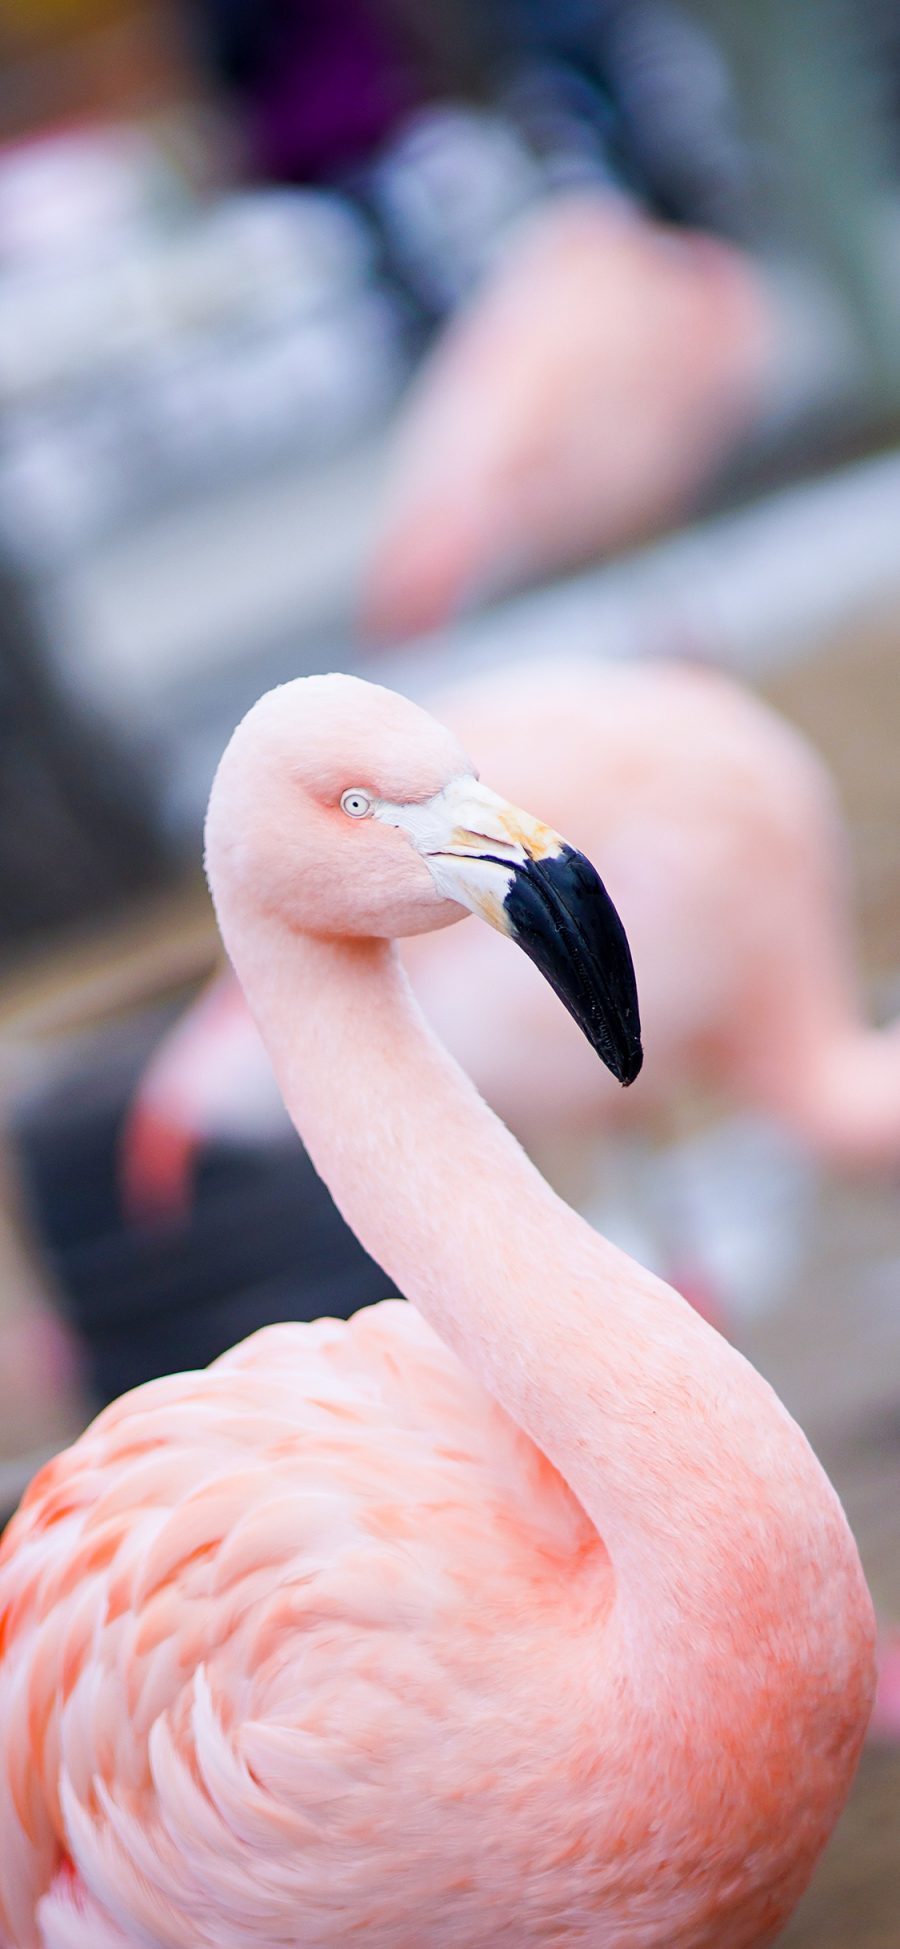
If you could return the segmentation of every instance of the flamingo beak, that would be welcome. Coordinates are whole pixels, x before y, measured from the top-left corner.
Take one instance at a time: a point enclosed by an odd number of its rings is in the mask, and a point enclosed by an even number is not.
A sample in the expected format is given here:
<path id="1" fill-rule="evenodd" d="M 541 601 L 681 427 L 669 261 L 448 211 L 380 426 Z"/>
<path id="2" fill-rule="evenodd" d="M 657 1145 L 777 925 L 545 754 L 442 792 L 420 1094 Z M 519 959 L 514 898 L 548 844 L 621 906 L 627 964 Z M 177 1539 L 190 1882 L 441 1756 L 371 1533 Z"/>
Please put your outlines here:
<path id="1" fill-rule="evenodd" d="M 643 1063 L 639 1007 L 632 957 L 622 922 L 604 885 L 592 864 L 553 830 L 498 796 L 473 777 L 458 778 L 423 806 L 389 809 L 422 855 L 441 893 L 465 906 L 515 941 L 536 965 L 613 1075 L 626 1087 L 635 1080 Z"/>

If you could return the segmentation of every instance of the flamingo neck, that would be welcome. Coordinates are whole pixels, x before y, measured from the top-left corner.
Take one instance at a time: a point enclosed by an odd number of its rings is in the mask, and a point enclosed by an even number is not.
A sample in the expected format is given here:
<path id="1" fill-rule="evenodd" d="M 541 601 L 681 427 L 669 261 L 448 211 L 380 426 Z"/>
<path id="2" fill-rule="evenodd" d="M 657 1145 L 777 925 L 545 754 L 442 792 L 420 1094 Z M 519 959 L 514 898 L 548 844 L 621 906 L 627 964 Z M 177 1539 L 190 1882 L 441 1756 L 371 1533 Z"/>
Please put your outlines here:
<path id="1" fill-rule="evenodd" d="M 391 944 L 298 938 L 273 917 L 242 920 L 219 905 L 224 937 L 274 1065 L 285 1102 L 314 1162 L 352 1230 L 469 1369 L 559 1470 L 599 1532 L 613 1562 L 621 1643 L 632 1658 L 644 1698 L 685 1660 L 696 1675 L 699 1645 L 713 1662 L 739 1671 L 748 1646 L 772 1643 L 775 1667 L 786 1635 L 794 1662 L 807 1632 L 810 1656 L 834 1663 L 835 1618 L 859 1571 L 838 1503 L 801 1434 L 761 1378 L 672 1291 L 599 1236 L 556 1197 L 425 1024 Z M 808 1598 L 820 1592 L 823 1560 L 836 1581 L 820 1616 Z"/>

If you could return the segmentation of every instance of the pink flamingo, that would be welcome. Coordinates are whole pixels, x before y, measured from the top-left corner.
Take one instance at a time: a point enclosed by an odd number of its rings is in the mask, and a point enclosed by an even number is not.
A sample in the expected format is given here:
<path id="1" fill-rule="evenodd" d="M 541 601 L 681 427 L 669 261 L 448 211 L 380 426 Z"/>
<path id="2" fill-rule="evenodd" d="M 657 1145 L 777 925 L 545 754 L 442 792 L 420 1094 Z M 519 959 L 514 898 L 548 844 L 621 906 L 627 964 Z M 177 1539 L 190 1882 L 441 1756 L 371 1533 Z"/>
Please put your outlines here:
<path id="1" fill-rule="evenodd" d="M 436 708 L 516 801 L 538 800 L 581 849 L 605 857 L 608 880 L 643 968 L 642 1011 L 650 1073 L 637 1101 L 624 1096 L 596 1066 L 576 1029 L 526 960 L 508 971 L 501 941 L 483 930 L 462 927 L 446 942 L 424 936 L 402 950 L 418 994 L 438 1032 L 515 1134 L 554 1172 L 561 1155 L 597 1132 L 666 1122 L 679 1100 L 699 1089 L 772 1115 L 830 1161 L 875 1167 L 900 1157 L 900 1028 L 877 1032 L 864 1025 L 852 942 L 845 838 L 831 780 L 805 740 L 747 690 L 718 673 L 668 663 L 631 665 L 555 661 L 474 678 L 443 693 Z M 187 1207 L 194 1157 L 205 1138 L 263 1135 L 285 1115 L 264 1049 L 237 985 L 227 975 L 215 983 L 162 1043 L 147 1071 L 124 1136 L 123 1171 L 127 1202 L 136 1214 Z"/>
<path id="2" fill-rule="evenodd" d="M 647 222 L 611 195 L 583 192 L 559 196 L 525 224 L 483 289 L 446 332 L 422 371 L 400 425 L 393 472 L 370 569 L 365 607 L 369 627 L 387 639 L 433 627 L 471 598 L 638 540 L 684 510 L 761 406 L 775 325 L 758 273 L 742 254 L 719 241 Z"/>
<path id="3" fill-rule="evenodd" d="M 630 1945 L 630 1949 L 748 1949 L 771 1942 L 799 1895 L 847 1795 L 871 1706 L 874 1624 L 856 1550 L 838 1502 L 804 1438 L 763 1380 L 671 1290 L 600 1238 L 556 1197 L 424 1023 L 391 941 L 452 922 L 466 906 L 523 944 L 623 1082 L 641 1065 L 636 1000 L 625 934 L 595 871 L 554 832 L 479 784 L 456 738 L 402 698 L 351 678 L 303 679 L 263 698 L 239 727 L 216 774 L 207 826 L 207 863 L 220 927 L 298 1128 L 348 1221 L 409 1296 L 339 1321 L 266 1329 L 203 1372 L 156 1381 L 119 1401 L 34 1481 L 0 1551 L 0 1933 L 7 1949 L 245 1949 L 248 1942 L 442 1949 L 465 1942 Z"/>

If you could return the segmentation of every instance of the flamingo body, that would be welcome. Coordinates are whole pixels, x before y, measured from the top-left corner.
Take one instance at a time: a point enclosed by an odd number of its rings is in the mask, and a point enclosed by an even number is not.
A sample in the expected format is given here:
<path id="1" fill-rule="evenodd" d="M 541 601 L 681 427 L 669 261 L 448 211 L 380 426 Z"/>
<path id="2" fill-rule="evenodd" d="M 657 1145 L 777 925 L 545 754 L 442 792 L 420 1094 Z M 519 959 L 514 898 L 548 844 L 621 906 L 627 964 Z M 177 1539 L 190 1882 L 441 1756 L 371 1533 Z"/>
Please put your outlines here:
<path id="1" fill-rule="evenodd" d="M 456 1888 L 455 1927 L 475 1935 L 490 1903 L 498 1940 L 513 1940 L 524 1880 L 551 1872 L 571 1841 L 572 1816 L 598 1832 L 598 1812 L 628 1754 L 607 1754 L 599 1779 L 593 1717 L 602 1710 L 603 1677 L 593 1647 L 611 1598 L 609 1560 L 567 1487 L 410 1307 L 389 1302 L 342 1322 L 267 1328 L 202 1373 L 154 1382 L 105 1412 L 71 1453 L 48 1467 L 32 1488 L 7 1543 L 0 1598 L 8 1620 L 0 1684 L 2 1891 L 11 1943 L 104 1942 L 110 1915 L 130 1918 L 121 1940 L 245 1946 L 249 1942 L 339 1943 L 361 1913 L 372 1945 L 413 1941 L 406 1916 L 441 1908 Z M 589 1916 L 600 1841 L 581 1860 L 569 1893 Z M 534 1777 L 534 1674 L 557 1663 L 540 1708 L 542 1778 Z M 441 1858 L 415 1850 L 425 1800 L 444 1838 Z M 647 1861 L 615 1865 L 612 1882 L 637 1894 L 653 1859 L 649 1831 Z M 476 1837 L 488 1817 L 507 1840 L 504 1865 Z M 79 1873 L 60 1863 L 59 1832 L 67 1832 Z M 529 1860 L 531 1820 L 543 1832 L 541 1864 Z M 564 1619 L 569 1662 L 555 1661 L 554 1642 Z M 528 1828 L 511 1814 L 528 1797 Z"/>
<path id="2" fill-rule="evenodd" d="M 615 1593 L 608 1553 L 565 1483 L 409 1306 L 387 1301 L 349 1320 L 266 1328 L 202 1372 L 149 1383 L 104 1412 L 79 1443 L 36 1478 L 5 1545 L 0 1597 L 6 1628 L 0 1683 L 1 1900 L 13 1949 L 135 1949 L 146 1943 L 237 1949 L 251 1943 L 342 1944 L 354 1926 L 369 1947 L 486 1940 L 496 1943 L 603 1941 L 668 1946 L 665 1921 L 690 1908 L 690 1944 L 761 1943 L 797 1891 L 796 1860 L 785 1861 L 779 1807 L 789 1770 L 816 1799 L 816 1757 L 777 1740 L 771 1780 L 746 1800 L 738 1785 L 750 1723 L 690 1772 L 691 1716 L 677 1734 L 683 1768 L 673 1796 L 656 1770 L 657 1731 L 644 1713 L 607 1731 L 614 1706 L 601 1648 Z M 752 1852 L 760 1882 L 749 1930 L 724 1935 L 722 1884 L 739 1883 Z M 706 1854 L 686 1903 L 670 1835 Z M 594 1934 L 607 1908 L 617 1915 L 616 1933 Z M 725 1678 L 718 1713 L 731 1718 Z M 444 1918 L 426 1935 L 422 1916 Z"/>
<path id="3" fill-rule="evenodd" d="M 629 950 L 596 873 L 560 837 L 479 784 L 459 743 L 424 714 L 378 688 L 337 677 L 305 680 L 263 700 L 240 726 L 218 770 L 207 827 L 208 866 L 221 928 L 263 1033 L 288 1107 L 347 1219 L 411 1297 L 339 1322 L 266 1330 L 206 1371 L 153 1382 L 116 1403 L 35 1481 L 0 1548 L 0 1931 L 5 1949 L 285 1948 L 448 1949 L 473 1941 L 634 1949 L 746 1949 L 771 1941 L 806 1881 L 851 1782 L 871 1702 L 873 1623 L 857 1556 L 838 1503 L 801 1434 L 760 1378 L 671 1291 L 601 1239 L 555 1197 L 418 1015 L 390 942 L 396 935 L 444 927 L 466 906 L 517 939 L 526 895 L 556 987 L 626 1079 L 637 1071 Z"/>
<path id="4" fill-rule="evenodd" d="M 625 1095 L 590 1061 L 572 1024 L 525 960 L 501 972 L 502 942 L 481 929 L 459 928 L 444 944 L 426 936 L 408 943 L 403 953 L 427 1013 L 489 1100 L 527 1144 L 548 1127 L 577 1133 L 646 1120 L 698 1085 L 724 1097 L 754 1097 L 789 1117 L 800 1098 L 804 1060 L 815 1061 L 817 1038 L 852 1015 L 854 970 L 840 930 L 844 894 L 842 840 L 830 783 L 814 753 L 788 725 L 744 688 L 719 673 L 675 664 L 605 664 L 564 660 L 492 674 L 444 692 L 434 706 L 516 800 L 537 800 L 581 848 L 603 859 L 605 879 L 626 921 L 641 974 L 642 1025 L 648 1060 L 641 1092 Z M 476 1011 L 467 1002 L 473 991 L 484 997 Z"/>

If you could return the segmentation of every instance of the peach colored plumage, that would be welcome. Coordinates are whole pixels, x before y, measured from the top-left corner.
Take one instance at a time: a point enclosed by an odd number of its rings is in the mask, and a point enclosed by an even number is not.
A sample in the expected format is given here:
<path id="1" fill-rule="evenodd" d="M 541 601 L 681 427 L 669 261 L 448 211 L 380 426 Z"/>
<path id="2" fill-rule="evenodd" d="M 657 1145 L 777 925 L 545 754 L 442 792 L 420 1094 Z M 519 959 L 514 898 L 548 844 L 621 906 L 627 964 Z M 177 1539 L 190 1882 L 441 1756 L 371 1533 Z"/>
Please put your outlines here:
<path id="1" fill-rule="evenodd" d="M 579 1137 L 650 1120 L 696 1090 L 767 1113 L 837 1164 L 878 1166 L 900 1158 L 900 1028 L 877 1032 L 864 1024 L 853 943 L 846 835 L 826 768 L 803 738 L 753 695 L 721 674 L 670 664 L 597 664 L 560 659 L 457 682 L 435 706 L 514 800 L 544 804 L 554 824 L 589 854 L 603 855 L 608 884 L 627 924 L 642 971 L 642 1018 L 649 1065 L 639 1093 L 622 1095 L 524 957 L 510 969 L 499 938 L 470 924 L 443 941 L 425 935 L 402 950 L 419 997 L 443 1040 L 526 1147 L 549 1163 Z M 125 1133 L 123 1168 L 128 1204 L 137 1213 L 186 1206 L 197 1145 L 207 1137 L 252 1136 L 278 1127 L 284 1114 L 265 1051 L 237 986 L 227 976 L 206 993 L 159 1048 L 146 1074 Z"/>
<path id="2" fill-rule="evenodd" d="M 245 1949 L 246 1945 L 439 1949 L 475 1942 L 639 1949 L 746 1949 L 771 1942 L 803 1887 L 850 1785 L 872 1698 L 872 1617 L 857 1555 L 838 1503 L 801 1433 L 755 1372 L 664 1285 L 602 1240 L 558 1200 L 424 1024 L 401 973 L 391 938 L 448 924 L 466 904 L 525 943 L 533 920 L 552 979 L 623 1080 L 639 1063 L 626 948 L 599 881 L 559 839 L 476 783 L 457 739 L 403 699 L 348 678 L 305 679 L 263 699 L 239 728 L 218 770 L 207 827 L 208 867 L 222 933 L 271 1055 L 288 1108 L 348 1221 L 409 1296 L 339 1322 L 270 1328 L 201 1373 L 157 1381 L 118 1402 L 33 1483 L 0 1553 L 0 1940 L 16 1949 Z"/>
<path id="3" fill-rule="evenodd" d="M 399 423 L 391 478 L 368 574 L 365 611 L 370 628 L 389 639 L 438 625 L 464 601 L 633 542 L 683 512 L 761 406 L 774 341 L 774 318 L 758 272 L 740 251 L 714 239 L 652 223 L 610 194 L 583 192 L 560 195 L 525 222 L 493 272 L 429 357 Z"/>

